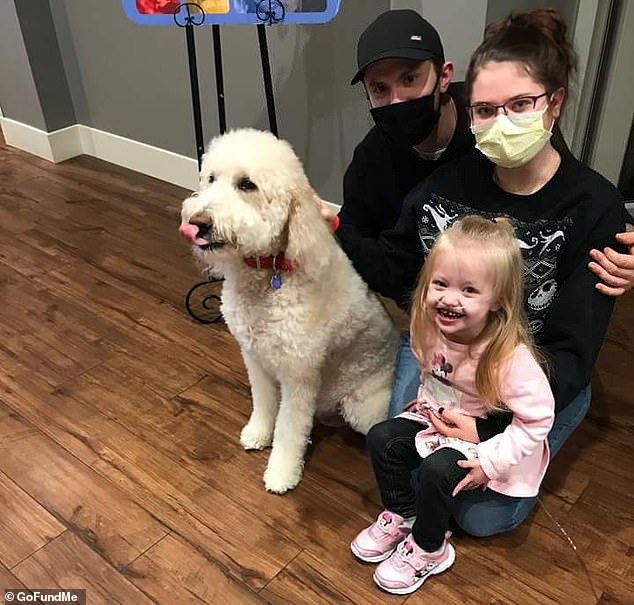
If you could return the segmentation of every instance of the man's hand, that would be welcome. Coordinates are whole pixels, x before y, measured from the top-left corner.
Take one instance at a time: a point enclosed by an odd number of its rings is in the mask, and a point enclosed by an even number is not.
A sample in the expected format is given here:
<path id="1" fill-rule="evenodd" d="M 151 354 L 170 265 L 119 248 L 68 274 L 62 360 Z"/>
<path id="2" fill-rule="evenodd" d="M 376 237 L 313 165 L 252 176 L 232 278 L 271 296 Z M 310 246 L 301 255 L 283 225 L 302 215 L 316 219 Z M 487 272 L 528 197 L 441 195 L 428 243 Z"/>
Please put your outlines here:
<path id="1" fill-rule="evenodd" d="M 485 489 L 489 481 L 489 479 L 481 468 L 480 461 L 476 458 L 468 460 L 458 460 L 457 464 L 462 468 L 466 468 L 471 469 L 465 478 L 460 481 L 452 493 L 452 497 L 454 497 L 462 490 L 472 490 L 481 487 Z"/>
<path id="2" fill-rule="evenodd" d="M 444 410 L 441 407 L 442 413 L 438 414 L 431 412 L 428 418 L 435 428 L 437 432 L 444 434 L 445 436 L 458 438 L 473 443 L 478 443 L 480 440 L 477 431 L 475 418 L 450 409 Z"/>
<path id="3" fill-rule="evenodd" d="M 601 251 L 594 249 L 589 252 L 594 262 L 590 262 L 588 266 L 604 283 L 597 283 L 596 288 L 602 293 L 611 296 L 619 296 L 634 286 L 634 231 L 616 234 L 617 241 L 627 246 L 629 253 L 625 254 L 618 253 L 614 250 L 608 247 Z"/>
<path id="4" fill-rule="evenodd" d="M 326 202 L 320 198 L 315 197 L 316 201 L 319 205 L 320 211 L 322 217 L 328 224 L 333 231 L 336 230 L 336 226 L 338 225 L 338 215 L 330 209 Z"/>

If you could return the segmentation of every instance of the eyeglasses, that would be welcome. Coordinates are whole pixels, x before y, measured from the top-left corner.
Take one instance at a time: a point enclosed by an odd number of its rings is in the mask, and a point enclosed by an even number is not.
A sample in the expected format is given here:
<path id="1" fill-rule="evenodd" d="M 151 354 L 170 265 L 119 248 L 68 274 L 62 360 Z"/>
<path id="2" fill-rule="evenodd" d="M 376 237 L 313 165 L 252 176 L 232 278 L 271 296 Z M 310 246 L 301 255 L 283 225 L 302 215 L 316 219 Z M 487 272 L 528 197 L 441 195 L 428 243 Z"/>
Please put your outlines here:
<path id="1" fill-rule="evenodd" d="M 505 114 L 510 117 L 519 116 L 524 113 L 534 111 L 536 106 L 537 101 L 543 97 L 551 95 L 547 91 L 541 94 L 534 96 L 524 96 L 511 99 L 501 105 L 496 105 L 485 103 L 478 103 L 468 106 L 469 115 L 473 123 L 482 123 L 493 119 L 497 114 L 499 108 L 502 108 Z"/>

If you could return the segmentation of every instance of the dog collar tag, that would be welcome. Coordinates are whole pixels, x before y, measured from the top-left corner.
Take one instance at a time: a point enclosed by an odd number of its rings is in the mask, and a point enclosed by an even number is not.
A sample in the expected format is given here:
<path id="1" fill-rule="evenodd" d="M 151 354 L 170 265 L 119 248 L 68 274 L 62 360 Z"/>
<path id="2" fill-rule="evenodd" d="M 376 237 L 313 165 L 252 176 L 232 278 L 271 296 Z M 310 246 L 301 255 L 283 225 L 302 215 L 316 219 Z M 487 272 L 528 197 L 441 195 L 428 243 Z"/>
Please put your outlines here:
<path id="1" fill-rule="evenodd" d="M 281 289 L 282 283 L 282 279 L 280 274 L 275 272 L 271 278 L 270 282 L 272 289 L 277 290 Z"/>

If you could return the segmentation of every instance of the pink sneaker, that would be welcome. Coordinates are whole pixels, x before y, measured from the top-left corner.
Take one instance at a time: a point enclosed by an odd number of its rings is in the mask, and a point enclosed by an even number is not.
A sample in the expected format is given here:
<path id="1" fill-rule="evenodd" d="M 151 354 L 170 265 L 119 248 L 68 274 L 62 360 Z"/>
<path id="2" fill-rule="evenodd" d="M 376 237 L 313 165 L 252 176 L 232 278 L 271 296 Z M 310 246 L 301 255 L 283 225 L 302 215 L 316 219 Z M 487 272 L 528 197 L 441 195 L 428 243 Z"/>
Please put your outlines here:
<path id="1" fill-rule="evenodd" d="M 402 526 L 403 519 L 400 515 L 386 511 L 381 512 L 376 521 L 370 526 L 359 533 L 351 544 L 351 549 L 355 556 L 363 561 L 373 563 L 383 561 L 391 555 L 398 544 L 411 533 L 411 528 Z"/>
<path id="2" fill-rule="evenodd" d="M 410 594 L 419 588 L 429 576 L 441 573 L 451 567 L 455 559 L 455 549 L 446 539 L 439 554 L 431 555 L 424 551 L 414 542 L 413 538 L 409 536 L 399 544 L 391 557 L 379 565 L 374 572 L 373 579 L 378 586 L 389 593 L 401 595 Z"/>

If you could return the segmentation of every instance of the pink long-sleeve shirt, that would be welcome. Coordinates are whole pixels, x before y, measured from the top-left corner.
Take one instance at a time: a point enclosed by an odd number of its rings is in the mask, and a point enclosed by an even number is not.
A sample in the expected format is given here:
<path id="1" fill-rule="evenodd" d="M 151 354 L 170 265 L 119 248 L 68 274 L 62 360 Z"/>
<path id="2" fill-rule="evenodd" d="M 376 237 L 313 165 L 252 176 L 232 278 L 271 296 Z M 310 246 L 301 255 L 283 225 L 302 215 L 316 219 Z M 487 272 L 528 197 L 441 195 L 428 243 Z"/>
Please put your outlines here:
<path id="1" fill-rule="evenodd" d="M 554 400 L 548 380 L 541 368 L 526 346 L 520 344 L 502 366 L 499 375 L 501 383 L 501 398 L 506 407 L 514 414 L 512 421 L 505 431 L 484 442 L 477 444 L 477 453 L 482 469 L 489 479 L 488 488 L 503 494 L 516 497 L 527 497 L 536 495 L 549 463 L 549 451 L 547 437 L 554 420 Z M 449 341 L 440 335 L 429 349 L 428 370 L 422 373 L 417 403 L 409 408 L 402 416 L 413 418 L 428 408 L 436 409 L 440 407 L 460 409 L 462 413 L 473 416 L 484 416 L 488 413 L 476 389 L 475 377 L 479 356 L 486 343 L 473 348 L 469 356 L 467 346 Z M 421 439 L 428 435 L 430 431 L 421 431 Z"/>

